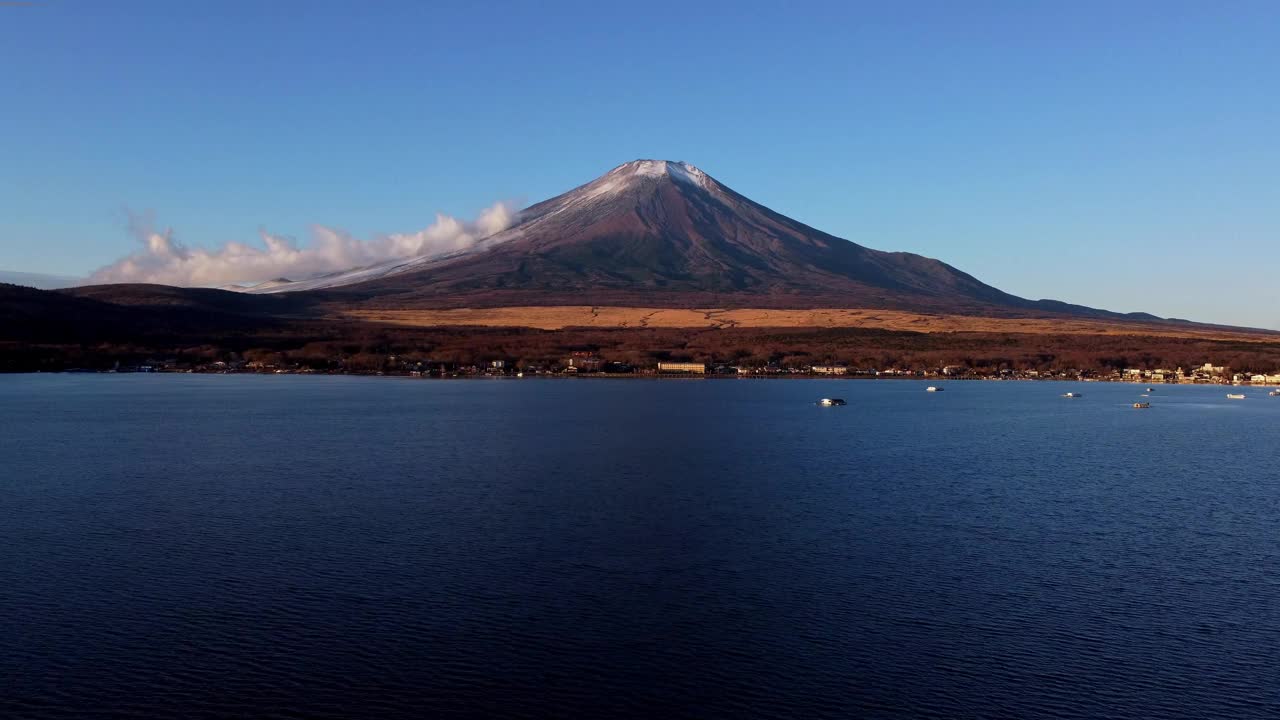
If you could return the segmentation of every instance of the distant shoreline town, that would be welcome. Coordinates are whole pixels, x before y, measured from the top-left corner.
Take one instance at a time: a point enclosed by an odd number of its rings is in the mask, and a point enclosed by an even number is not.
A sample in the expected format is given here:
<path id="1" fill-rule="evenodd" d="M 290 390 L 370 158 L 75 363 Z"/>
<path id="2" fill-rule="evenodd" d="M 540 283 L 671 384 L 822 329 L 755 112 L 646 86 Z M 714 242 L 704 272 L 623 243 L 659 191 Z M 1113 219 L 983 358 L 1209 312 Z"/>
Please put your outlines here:
<path id="1" fill-rule="evenodd" d="M 768 365 L 754 366 L 678 361 L 661 361 L 649 366 L 636 366 L 618 361 L 609 362 L 591 353 L 574 353 L 561 364 L 550 365 L 518 363 L 495 359 L 484 364 L 457 365 L 402 360 L 396 356 L 388 356 L 384 369 L 315 368 L 296 365 L 287 367 L 263 361 L 229 360 L 183 367 L 175 361 L 154 361 L 139 365 L 120 365 L 104 370 L 71 368 L 61 372 L 98 373 L 146 373 L 381 376 L 418 378 L 569 377 L 658 378 L 782 378 L 1028 380 L 1122 382 L 1141 384 L 1226 385 L 1280 386 L 1280 373 L 1242 373 L 1208 363 L 1189 371 L 1179 368 L 1173 370 L 1129 368 L 1113 372 L 1078 370 L 1043 371 L 1002 369 L 995 372 L 955 365 L 924 369 L 887 368 L 883 369 L 863 369 L 840 364 L 797 366 Z"/>

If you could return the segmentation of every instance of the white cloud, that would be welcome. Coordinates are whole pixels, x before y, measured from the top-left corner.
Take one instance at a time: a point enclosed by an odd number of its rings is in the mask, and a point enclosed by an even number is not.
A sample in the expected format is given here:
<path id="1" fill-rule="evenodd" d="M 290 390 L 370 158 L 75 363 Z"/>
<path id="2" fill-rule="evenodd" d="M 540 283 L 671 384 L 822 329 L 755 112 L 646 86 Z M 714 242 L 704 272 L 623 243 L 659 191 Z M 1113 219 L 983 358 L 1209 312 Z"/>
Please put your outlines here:
<path id="1" fill-rule="evenodd" d="M 346 270 L 398 259 L 449 254 L 468 250 L 484 239 L 511 226 L 516 220 L 516 211 L 507 203 L 498 203 L 481 212 L 476 221 L 466 222 L 440 213 L 433 224 L 415 233 L 384 235 L 365 240 L 357 239 L 340 230 L 323 226 L 313 226 L 311 242 L 303 247 L 291 238 L 260 231 L 260 246 L 231 241 L 217 249 L 189 248 L 178 242 L 172 229 L 157 230 L 151 215 L 130 215 L 130 231 L 142 245 L 142 249 L 91 274 L 90 283 L 153 283 L 183 286 L 216 286 L 234 283 L 254 283 L 282 277 L 296 280 L 319 274 Z"/>

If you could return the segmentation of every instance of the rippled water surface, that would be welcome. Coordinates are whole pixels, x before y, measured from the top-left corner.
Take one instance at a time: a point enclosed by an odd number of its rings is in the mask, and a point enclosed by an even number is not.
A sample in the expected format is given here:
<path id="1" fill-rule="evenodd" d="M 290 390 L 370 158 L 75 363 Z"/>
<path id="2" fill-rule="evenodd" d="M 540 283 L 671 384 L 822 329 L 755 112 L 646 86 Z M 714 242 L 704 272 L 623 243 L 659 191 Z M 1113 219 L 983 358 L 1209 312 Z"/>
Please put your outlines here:
<path id="1" fill-rule="evenodd" d="M 0 717 L 493 717 L 1277 718 L 1280 704 L 1280 400 L 1254 390 L 1245 401 L 1228 401 L 1223 388 L 1161 387 L 1140 412 L 1134 385 L 969 382 L 929 395 L 921 383 L 859 381 L 415 380 L 348 378 L 160 376 L 7 376 L 0 382 Z M 845 397 L 848 407 L 821 409 L 811 403 L 825 394 Z"/>

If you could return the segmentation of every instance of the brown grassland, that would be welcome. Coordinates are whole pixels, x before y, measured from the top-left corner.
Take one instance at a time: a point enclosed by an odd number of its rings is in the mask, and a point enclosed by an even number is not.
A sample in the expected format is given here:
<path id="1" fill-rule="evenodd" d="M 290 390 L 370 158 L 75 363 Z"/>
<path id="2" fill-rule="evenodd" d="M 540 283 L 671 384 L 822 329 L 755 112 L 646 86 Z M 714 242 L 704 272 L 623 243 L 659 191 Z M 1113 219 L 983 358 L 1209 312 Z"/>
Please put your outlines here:
<path id="1" fill-rule="evenodd" d="M 850 328 L 932 333 L 1007 333 L 1023 335 L 1120 335 L 1272 343 L 1280 341 L 1280 334 L 1246 329 L 1156 322 L 1124 322 L 1070 318 L 998 318 L 850 308 L 796 310 L 774 309 L 679 309 L 644 307 L 611 307 L 569 306 L 441 309 L 437 310 L 356 310 L 340 313 L 351 319 L 380 324 L 413 327 L 521 327 L 555 331 L 570 328 Z"/>

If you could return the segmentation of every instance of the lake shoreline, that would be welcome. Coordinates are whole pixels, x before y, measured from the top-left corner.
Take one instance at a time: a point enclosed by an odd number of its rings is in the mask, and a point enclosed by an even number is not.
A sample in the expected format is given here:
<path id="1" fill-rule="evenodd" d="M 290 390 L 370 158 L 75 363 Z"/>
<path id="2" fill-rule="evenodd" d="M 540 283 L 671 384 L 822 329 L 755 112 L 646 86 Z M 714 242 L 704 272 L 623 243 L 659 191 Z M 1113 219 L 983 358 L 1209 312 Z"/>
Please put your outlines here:
<path id="1" fill-rule="evenodd" d="M 0 373 L 13 376 L 52 375 L 133 375 L 267 377 L 350 377 L 432 381 L 565 380 L 598 380 L 721 381 L 744 380 L 779 381 L 846 381 L 925 382 L 946 383 L 959 382 L 1098 383 L 1131 385 L 1137 387 L 1216 387 L 1255 388 L 1261 391 L 1271 389 L 1271 385 L 1236 384 L 1229 382 L 1208 383 L 1204 382 L 1190 383 L 1138 382 L 1106 378 L 961 376 L 918 375 L 891 375 L 885 376 L 796 373 L 754 374 L 742 375 L 709 373 L 703 374 L 619 373 L 540 373 L 523 375 L 511 374 L 434 374 L 331 372 L 266 372 L 250 371 L 220 372 L 194 371 L 129 371 L 67 370 Z"/>

